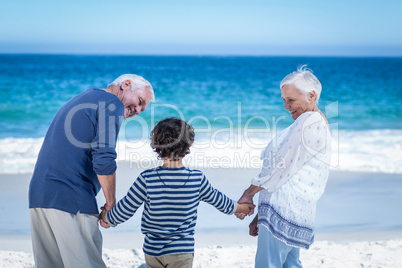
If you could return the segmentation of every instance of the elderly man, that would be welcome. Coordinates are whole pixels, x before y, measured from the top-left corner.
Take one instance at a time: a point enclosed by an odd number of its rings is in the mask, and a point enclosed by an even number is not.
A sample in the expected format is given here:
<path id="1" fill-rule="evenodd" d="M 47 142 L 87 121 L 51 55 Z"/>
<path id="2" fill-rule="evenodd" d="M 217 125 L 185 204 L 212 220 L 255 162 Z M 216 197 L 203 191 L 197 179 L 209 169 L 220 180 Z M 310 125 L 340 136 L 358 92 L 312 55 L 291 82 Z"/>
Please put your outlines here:
<path id="1" fill-rule="evenodd" d="M 41 148 L 29 188 L 29 204 L 31 219 L 31 230 L 34 256 L 36 267 L 106 267 L 102 259 L 102 238 L 98 225 L 98 207 L 95 196 L 102 187 L 106 200 L 105 209 L 110 209 L 115 205 L 116 156 L 115 148 L 119 129 L 123 120 L 134 116 L 145 110 L 149 103 L 155 99 L 151 84 L 139 75 L 126 74 L 119 77 L 105 89 L 89 89 L 74 97 L 59 109 L 48 130 Z"/>

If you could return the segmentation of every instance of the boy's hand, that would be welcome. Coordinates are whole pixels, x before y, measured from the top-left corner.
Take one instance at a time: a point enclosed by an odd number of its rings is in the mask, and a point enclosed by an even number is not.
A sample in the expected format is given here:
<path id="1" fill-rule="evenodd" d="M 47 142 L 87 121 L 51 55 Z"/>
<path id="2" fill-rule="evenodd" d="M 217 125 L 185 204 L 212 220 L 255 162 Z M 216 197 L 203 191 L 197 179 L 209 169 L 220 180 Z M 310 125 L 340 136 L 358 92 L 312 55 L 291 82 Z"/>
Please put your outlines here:
<path id="1" fill-rule="evenodd" d="M 239 204 L 238 202 L 237 207 L 235 214 L 244 214 L 249 216 L 253 214 L 255 206 L 254 204 L 248 203 L 243 203 Z"/>
<path id="2" fill-rule="evenodd" d="M 106 213 L 107 211 L 105 207 L 101 207 L 101 211 L 102 210 L 99 216 L 100 224 L 103 228 L 110 228 L 110 225 L 107 223 L 106 218 Z"/>

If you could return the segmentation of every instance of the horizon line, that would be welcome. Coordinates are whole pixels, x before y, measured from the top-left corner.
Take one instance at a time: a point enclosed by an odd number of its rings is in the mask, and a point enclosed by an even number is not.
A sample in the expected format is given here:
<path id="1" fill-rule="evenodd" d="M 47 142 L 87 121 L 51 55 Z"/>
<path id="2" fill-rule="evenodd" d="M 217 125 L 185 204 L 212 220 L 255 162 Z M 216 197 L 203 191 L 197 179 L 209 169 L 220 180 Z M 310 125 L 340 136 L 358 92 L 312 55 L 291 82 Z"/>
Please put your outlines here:
<path id="1" fill-rule="evenodd" d="M 218 54 L 210 53 L 203 54 L 189 53 L 184 54 L 174 53 L 170 54 L 156 53 L 100 53 L 75 52 L 73 53 L 65 52 L 0 52 L 0 56 L 13 56 L 11 55 L 18 56 L 16 55 L 23 56 L 23 55 L 30 56 L 95 56 L 118 57 L 130 57 L 128 56 L 137 57 L 256 57 L 254 58 L 263 57 L 285 57 L 283 58 L 297 57 L 334 58 L 402 58 L 402 55 L 371 55 L 369 54 L 365 55 L 335 54 L 310 55 L 308 54 L 243 54 Z"/>

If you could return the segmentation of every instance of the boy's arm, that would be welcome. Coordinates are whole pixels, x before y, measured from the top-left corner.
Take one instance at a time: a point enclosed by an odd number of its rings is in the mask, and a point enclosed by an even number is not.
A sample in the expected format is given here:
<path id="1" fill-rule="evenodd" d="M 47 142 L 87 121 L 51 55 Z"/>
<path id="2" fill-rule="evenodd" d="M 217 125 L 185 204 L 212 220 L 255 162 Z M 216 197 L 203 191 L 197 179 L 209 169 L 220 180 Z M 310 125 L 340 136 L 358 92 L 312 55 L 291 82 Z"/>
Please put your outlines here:
<path id="1" fill-rule="evenodd" d="M 232 214 L 236 212 L 238 208 L 238 206 L 237 202 L 229 198 L 224 194 L 218 190 L 213 188 L 209 181 L 207 180 L 205 176 L 203 176 L 201 183 L 200 196 L 200 200 L 210 204 L 215 207 L 220 211 L 226 214 Z M 246 210 L 248 210 L 243 206 L 241 206 L 241 209 Z M 245 204 L 248 205 L 252 205 L 250 204 Z"/>
<path id="2" fill-rule="evenodd" d="M 120 224 L 126 221 L 134 215 L 134 214 L 146 199 L 147 194 L 146 191 L 145 179 L 140 175 L 130 188 L 126 196 L 119 201 L 113 208 L 105 213 L 105 220 L 110 226 L 114 227 L 118 224 Z M 101 218 L 102 219 L 103 210 L 102 208 Z"/>

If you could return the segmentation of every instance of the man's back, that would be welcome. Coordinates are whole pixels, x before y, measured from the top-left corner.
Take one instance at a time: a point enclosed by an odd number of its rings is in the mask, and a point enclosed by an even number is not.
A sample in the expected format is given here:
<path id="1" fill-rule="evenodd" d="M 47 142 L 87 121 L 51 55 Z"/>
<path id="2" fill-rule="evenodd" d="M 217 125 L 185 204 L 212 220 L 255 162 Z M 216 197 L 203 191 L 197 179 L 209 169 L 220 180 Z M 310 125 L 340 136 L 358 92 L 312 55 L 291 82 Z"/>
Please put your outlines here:
<path id="1" fill-rule="evenodd" d="M 115 159 L 116 155 L 114 147 L 119 129 L 124 108 L 121 102 L 116 96 L 99 89 L 89 89 L 76 96 L 62 106 L 55 116 L 49 128 L 40 151 L 31 182 L 29 192 L 29 208 L 53 208 L 74 214 L 78 212 L 89 214 L 97 214 L 98 210 L 95 197 L 100 188 L 99 182 L 96 175 L 96 169 L 106 172 L 110 172 L 116 169 Z M 115 111 L 109 111 L 113 105 Z M 102 119 L 102 113 L 107 116 Z M 109 128 L 110 123 L 115 128 Z M 107 132 L 101 131 L 106 128 Z M 110 117 L 111 113 L 115 117 Z M 101 132 L 105 132 L 102 137 Z"/>

